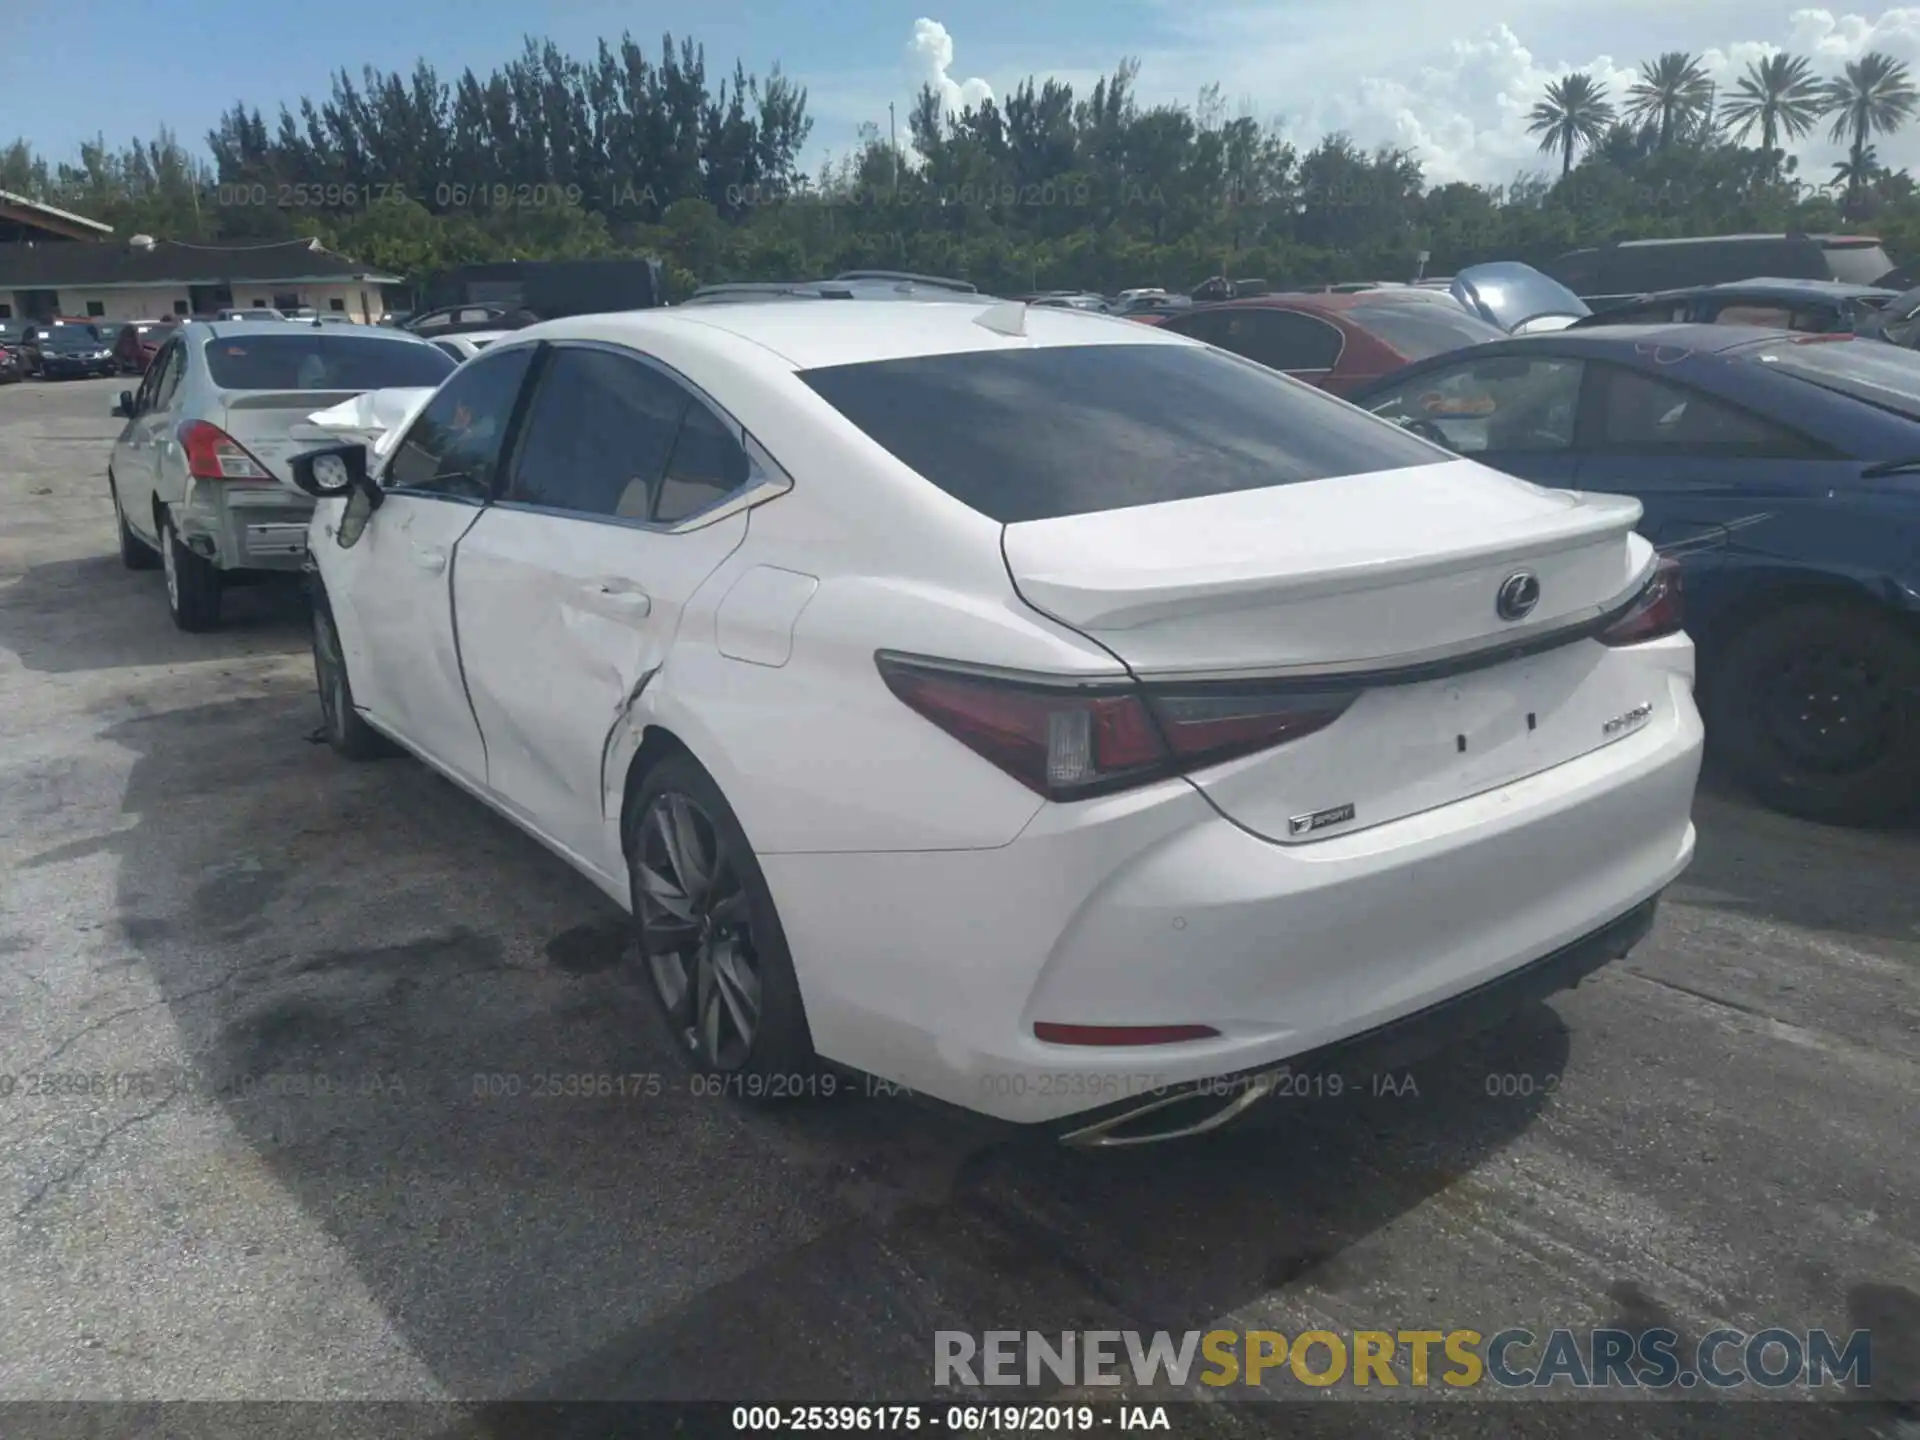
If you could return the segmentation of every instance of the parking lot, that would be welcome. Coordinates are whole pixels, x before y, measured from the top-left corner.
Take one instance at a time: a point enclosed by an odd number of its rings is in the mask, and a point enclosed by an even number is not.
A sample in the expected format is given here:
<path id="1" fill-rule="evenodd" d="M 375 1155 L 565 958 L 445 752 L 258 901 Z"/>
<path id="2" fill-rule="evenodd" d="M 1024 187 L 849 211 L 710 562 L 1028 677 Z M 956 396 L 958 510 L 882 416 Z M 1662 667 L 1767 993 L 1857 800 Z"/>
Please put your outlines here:
<path id="1" fill-rule="evenodd" d="M 1414 1085 L 1272 1101 L 1262 1125 L 1173 1149 L 1090 1155 L 999 1139 L 891 1096 L 769 1110 L 693 1093 L 624 951 L 621 913 L 534 842 L 411 759 L 351 767 L 308 739 L 319 719 L 300 596 L 284 586 L 235 592 L 220 633 L 185 636 L 168 622 L 159 576 L 121 568 L 105 481 L 117 380 L 0 388 L 0 1088 L 1 1396 L 21 1397 L 928 1399 L 935 1330 L 1629 1327 L 1873 1330 L 1875 1389 L 1920 1399 L 1920 833 L 1826 830 L 1765 813 L 1710 783 L 1698 804 L 1699 854 L 1643 948 L 1575 992 L 1413 1072 Z M 1408 1407 L 1320 1406 L 1322 1434 L 1424 1434 Z M 1892 1433 L 1885 1412 L 1799 1410 L 1809 1433 Z M 1555 1408 L 1564 1434 L 1611 1433 L 1577 1403 Z M 1740 1403 L 1691 1432 L 1751 1433 Z M 597 1076 L 661 1077 L 607 1096 Z"/>

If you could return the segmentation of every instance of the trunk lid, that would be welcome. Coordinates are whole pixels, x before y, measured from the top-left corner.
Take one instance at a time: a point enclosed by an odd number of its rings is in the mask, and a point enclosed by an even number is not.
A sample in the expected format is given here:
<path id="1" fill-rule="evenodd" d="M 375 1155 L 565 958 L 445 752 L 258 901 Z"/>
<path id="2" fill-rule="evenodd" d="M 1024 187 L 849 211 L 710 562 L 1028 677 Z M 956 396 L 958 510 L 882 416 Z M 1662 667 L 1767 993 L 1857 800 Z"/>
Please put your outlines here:
<path id="1" fill-rule="evenodd" d="M 1651 545 L 1632 533 L 1642 508 L 1633 498 L 1545 490 L 1465 460 L 1006 526 L 1003 549 L 1015 585 L 1028 604 L 1102 643 L 1158 694 L 1235 698 L 1314 690 L 1357 696 L 1327 728 L 1244 758 L 1192 772 L 1189 777 L 1232 818 L 1266 837 L 1293 843 L 1341 834 L 1490 789 L 1573 758 L 1646 723 L 1652 713 L 1609 731 L 1609 722 L 1665 697 L 1638 692 L 1645 671 L 1577 632 L 1630 600 L 1654 561 Z M 1536 603 L 1521 618 L 1503 619 L 1496 601 L 1505 584 L 1523 571 L 1536 579 Z M 1349 808 L 1352 815 L 1299 829 L 1296 821 Z"/>
<path id="2" fill-rule="evenodd" d="M 227 395 L 221 428 L 258 460 L 284 487 L 306 498 L 292 483 L 290 460 L 307 451 L 341 443 L 347 437 L 311 423 L 310 415 L 354 399 L 361 392 L 299 390 L 283 391 L 234 392 Z"/>

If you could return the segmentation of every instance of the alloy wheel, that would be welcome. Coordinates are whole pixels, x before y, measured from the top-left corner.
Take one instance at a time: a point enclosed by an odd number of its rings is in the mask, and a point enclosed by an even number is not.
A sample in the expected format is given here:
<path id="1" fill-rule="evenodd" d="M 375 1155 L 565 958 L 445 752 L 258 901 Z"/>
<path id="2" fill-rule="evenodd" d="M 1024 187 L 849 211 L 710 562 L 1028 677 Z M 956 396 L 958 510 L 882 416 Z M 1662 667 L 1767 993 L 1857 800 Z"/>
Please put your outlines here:
<path id="1" fill-rule="evenodd" d="M 747 895 L 740 874 L 714 821 L 689 795 L 670 792 L 656 797 L 643 816 L 633 861 L 642 954 L 676 1033 L 705 1066 L 734 1071 L 747 1061 L 760 1025 L 763 985 L 753 938 Z"/>

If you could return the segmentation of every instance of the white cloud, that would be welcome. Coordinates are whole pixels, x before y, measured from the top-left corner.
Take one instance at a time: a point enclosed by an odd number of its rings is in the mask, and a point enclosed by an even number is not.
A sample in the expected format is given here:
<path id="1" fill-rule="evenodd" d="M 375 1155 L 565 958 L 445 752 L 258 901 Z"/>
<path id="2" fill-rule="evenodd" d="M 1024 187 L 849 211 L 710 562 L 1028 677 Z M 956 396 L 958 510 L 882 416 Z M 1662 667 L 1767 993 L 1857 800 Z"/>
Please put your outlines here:
<path id="1" fill-rule="evenodd" d="M 1561 0 L 1508 0 L 1506 21 L 1475 29 L 1461 27 L 1455 9 L 1417 0 L 1306 0 L 1277 7 L 1268 0 L 1165 0 L 1158 43 L 1115 33 L 1112 60 L 1134 53 L 1143 61 L 1136 90 L 1143 103 L 1190 102 L 1211 81 L 1263 118 L 1275 118 L 1295 144 L 1311 145 L 1330 130 L 1346 130 L 1361 146 L 1396 145 L 1416 152 L 1430 182 L 1508 183 L 1522 171 L 1552 171 L 1557 164 L 1527 132 L 1527 114 L 1550 82 L 1575 71 L 1589 72 L 1620 103 L 1643 61 L 1672 48 L 1698 54 L 1721 92 L 1728 91 L 1750 62 L 1778 50 L 1804 55 L 1824 74 L 1870 50 L 1882 50 L 1920 70 L 1920 8 L 1891 8 L 1873 16 L 1793 6 L 1793 0 L 1625 0 L 1611 8 L 1579 9 Z M 993 78 L 954 78 L 955 39 L 943 23 L 921 17 L 907 46 L 907 94 L 930 82 L 953 111 L 1006 91 L 1028 76 L 1068 79 L 1084 95 L 1089 74 L 1084 45 L 1071 61 L 997 44 Z M 1823 181 L 1843 152 L 1822 127 L 1797 146 L 1803 178 Z M 1919 124 L 1875 143 L 1882 163 L 1920 168 Z M 868 113 L 884 113 L 887 97 L 878 93 Z"/>
<path id="2" fill-rule="evenodd" d="M 908 51 L 916 76 L 916 90 L 920 84 L 931 84 L 940 95 L 947 111 L 959 111 L 993 98 L 993 91 L 987 81 L 976 77 L 957 82 L 950 73 L 954 58 L 954 43 L 945 26 L 932 18 L 916 19 Z"/>

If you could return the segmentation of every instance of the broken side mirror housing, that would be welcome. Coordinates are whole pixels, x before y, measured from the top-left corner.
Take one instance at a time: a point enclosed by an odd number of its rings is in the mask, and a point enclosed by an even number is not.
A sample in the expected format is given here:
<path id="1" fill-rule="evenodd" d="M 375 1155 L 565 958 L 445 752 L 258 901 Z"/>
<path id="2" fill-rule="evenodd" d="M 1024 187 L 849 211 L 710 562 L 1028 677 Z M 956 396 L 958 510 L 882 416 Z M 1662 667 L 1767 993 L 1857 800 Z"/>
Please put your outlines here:
<path id="1" fill-rule="evenodd" d="M 132 391 L 123 390 L 119 394 L 114 404 L 112 413 L 115 418 L 131 418 L 134 414 L 134 396 Z"/>
<path id="2" fill-rule="evenodd" d="M 369 453 L 365 444 L 349 443 L 306 452 L 291 459 L 290 466 L 295 486 L 317 499 L 338 498 L 355 491 L 367 494 L 371 505 L 376 509 L 381 498 L 369 478 Z"/>

